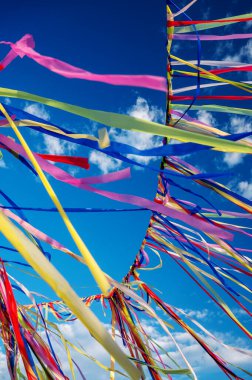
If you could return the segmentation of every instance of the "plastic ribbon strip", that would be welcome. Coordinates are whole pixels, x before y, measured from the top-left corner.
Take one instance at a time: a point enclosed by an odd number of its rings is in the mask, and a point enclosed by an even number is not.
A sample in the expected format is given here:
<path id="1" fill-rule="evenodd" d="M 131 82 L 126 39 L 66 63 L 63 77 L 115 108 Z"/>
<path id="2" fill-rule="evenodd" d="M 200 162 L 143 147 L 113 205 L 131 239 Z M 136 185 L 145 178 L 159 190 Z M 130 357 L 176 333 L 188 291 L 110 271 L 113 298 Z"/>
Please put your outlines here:
<path id="1" fill-rule="evenodd" d="M 166 91 L 166 82 L 165 78 L 156 76 L 146 75 L 109 75 L 95 74 L 90 72 L 73 66 L 57 59 L 41 55 L 34 50 L 35 43 L 31 35 L 27 34 L 14 44 L 10 42 L 1 41 L 0 44 L 5 44 L 10 45 L 12 50 L 0 63 L 2 70 L 14 59 L 18 56 L 22 58 L 26 56 L 32 59 L 36 62 L 54 72 L 65 77 L 101 82 L 113 85 L 142 87 L 162 91 Z"/>
<path id="2" fill-rule="evenodd" d="M 252 34 L 248 33 L 247 34 L 243 33 L 245 34 L 240 34 L 222 35 L 223 36 L 215 35 L 200 35 L 200 40 L 203 41 L 208 41 L 225 40 L 244 39 L 250 39 L 252 36 Z M 196 36 L 198 35 L 176 34 L 176 32 L 173 36 L 173 39 L 176 40 L 187 40 L 196 41 L 198 37 Z"/>
<path id="3" fill-rule="evenodd" d="M 186 142 L 190 141 L 201 144 L 211 146 L 221 151 L 229 152 L 252 153 L 252 148 L 239 143 L 235 143 L 231 141 L 225 141 L 223 144 L 223 140 L 211 136 L 207 136 L 192 132 L 181 130 L 168 126 L 164 126 L 161 124 L 131 117 L 130 116 L 107 112 L 91 110 L 58 101 L 19 91 L 8 89 L 0 88 L 0 96 L 17 98 L 30 101 L 34 101 L 40 103 L 72 113 L 106 125 L 112 127 L 139 132 L 143 132 L 151 134 L 175 139 Z M 220 107 L 224 113 L 225 111 L 225 107 Z M 198 109 L 198 106 L 193 106 L 193 109 Z M 244 110 L 250 113 L 252 113 L 252 111 Z M 177 105 L 176 108 L 180 109 Z"/>

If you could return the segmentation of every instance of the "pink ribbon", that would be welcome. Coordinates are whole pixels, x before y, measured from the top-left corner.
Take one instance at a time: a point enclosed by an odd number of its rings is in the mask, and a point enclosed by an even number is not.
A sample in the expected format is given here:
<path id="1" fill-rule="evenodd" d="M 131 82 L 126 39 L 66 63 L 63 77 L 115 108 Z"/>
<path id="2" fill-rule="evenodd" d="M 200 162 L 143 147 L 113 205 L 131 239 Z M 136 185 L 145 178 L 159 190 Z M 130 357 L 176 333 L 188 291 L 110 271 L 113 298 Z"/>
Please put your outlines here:
<path id="1" fill-rule="evenodd" d="M 44 56 L 34 50 L 35 44 L 32 35 L 27 34 L 15 43 L 1 41 L 0 43 L 10 45 L 12 49 L 0 63 L 0 68 L 3 69 L 9 64 L 18 56 L 22 58 L 26 56 L 34 60 L 39 64 L 60 75 L 69 78 L 73 78 L 101 82 L 113 85 L 132 86 L 147 88 L 166 92 L 167 90 L 166 79 L 163 77 L 147 75 L 134 75 L 104 74 L 95 74 L 77 67 L 76 67 L 52 57 Z"/>

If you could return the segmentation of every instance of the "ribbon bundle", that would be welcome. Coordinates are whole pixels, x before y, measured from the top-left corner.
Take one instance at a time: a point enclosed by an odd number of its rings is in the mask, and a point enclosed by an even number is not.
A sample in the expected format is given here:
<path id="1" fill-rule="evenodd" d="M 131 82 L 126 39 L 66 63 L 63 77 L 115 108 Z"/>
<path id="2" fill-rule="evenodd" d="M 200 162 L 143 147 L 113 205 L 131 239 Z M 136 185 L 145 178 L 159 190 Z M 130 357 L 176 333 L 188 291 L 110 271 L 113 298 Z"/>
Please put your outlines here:
<path id="1" fill-rule="evenodd" d="M 4 346 L 10 379 L 68 379 L 54 346 L 55 341 L 63 347 L 66 353 L 72 378 L 85 378 L 83 371 L 73 357 L 73 351 L 87 357 L 108 372 L 111 380 L 118 375 L 143 380 L 148 374 L 153 380 L 172 379 L 173 375 L 186 375 L 197 380 L 195 372 L 170 330 L 176 325 L 192 337 L 212 359 L 229 379 L 243 379 L 244 374 L 251 376 L 249 372 L 230 363 L 213 348 L 209 339 L 230 350 L 250 356 L 250 351 L 225 344 L 183 310 L 162 299 L 141 277 L 141 271 L 159 269 L 162 265 L 162 256 L 165 255 L 180 268 L 239 329 L 251 339 L 251 333 L 229 305 L 235 303 L 246 315 L 251 316 L 248 306 L 251 291 L 248 280 L 251 275 L 250 249 L 241 248 L 231 241 L 235 235 L 252 237 L 245 222 L 252 218 L 252 202 L 217 181 L 221 177 L 230 173 L 204 173 L 185 161 L 182 156 L 204 150 L 248 154 L 252 154 L 251 132 L 230 133 L 188 115 L 191 111 L 198 110 L 231 113 L 249 116 L 252 112 L 247 108 L 230 107 L 218 104 L 198 104 L 200 100 L 234 101 L 251 100 L 251 82 L 231 80 L 225 73 L 251 72 L 251 65 L 239 62 L 201 61 L 200 52 L 201 41 L 229 40 L 250 38 L 252 34 L 210 35 L 198 35 L 199 31 L 252 20 L 251 14 L 215 20 L 191 20 L 186 12 L 195 0 L 181 10 L 172 0 L 167 3 L 167 78 L 144 75 L 102 75 L 92 73 L 54 58 L 42 55 L 35 50 L 35 43 L 31 35 L 26 35 L 15 43 L 4 41 L 0 43 L 10 46 L 10 51 L 0 63 L 2 75 L 14 59 L 25 56 L 61 76 L 118 85 L 142 87 L 167 93 L 165 125 L 120 114 L 88 109 L 17 90 L 0 88 L 0 96 L 33 101 L 83 117 L 110 127 L 163 136 L 163 145 L 144 150 L 112 140 L 105 128 L 98 130 L 98 137 L 91 134 L 78 134 L 4 103 L 0 103 L 0 129 L 11 128 L 17 141 L 0 133 L 0 147 L 6 156 L 10 153 L 39 178 L 55 207 L 50 209 L 19 206 L 1 190 L 7 205 L 0 205 L 0 230 L 13 247 L 1 246 L 2 250 L 18 252 L 26 261 L 0 260 L 0 308 L 1 336 Z M 129 270 L 120 283 L 113 279 L 101 269 L 73 225 L 67 213 L 74 212 L 134 212 L 142 210 L 152 212 L 144 240 Z M 126 163 L 158 172 L 158 185 L 154 201 L 132 194 L 122 194 L 95 187 L 95 185 L 108 183 L 131 177 L 129 168 L 98 176 L 78 178 L 59 167 L 57 163 L 74 166 L 88 170 L 92 169 L 86 157 L 33 153 L 22 133 L 24 128 L 35 131 L 40 135 L 48 135 L 101 152 Z M 47 244 L 89 268 L 102 293 L 80 298 L 51 261 L 51 255 L 44 251 L 43 244 Z M 120 202 L 136 206 L 132 209 L 72 208 L 63 207 L 45 173 L 60 182 Z M 78 319 L 111 356 L 110 365 L 105 365 L 65 338 L 60 329 L 60 322 L 71 323 Z M 80 254 L 74 252 L 30 223 L 24 214 L 25 210 L 59 213 Z M 55 292 L 59 298 L 38 303 L 34 294 L 7 272 L 7 267 L 22 265 L 34 270 Z M 145 320 L 156 324 L 179 353 L 183 362 L 182 366 L 146 331 Z M 197 61 L 186 61 L 172 54 L 172 40 L 197 41 L 198 52 Z M 211 199 L 196 191 L 192 184 L 206 188 L 212 193 L 222 197 L 226 203 L 235 205 L 244 211 L 219 210 Z M 96 300 L 111 318 L 111 332 L 107 330 L 90 309 Z M 200 95 L 201 89 L 227 85 L 235 91 L 235 95 Z M 153 156 L 162 158 L 160 169 L 141 163 L 129 155 L 144 157 Z M 177 76 L 185 80 L 196 77 L 196 85 L 173 89 Z M 174 188 L 189 194 L 193 199 L 177 199 L 173 194 Z M 17 301 L 15 290 L 28 297 L 29 305 Z M 150 265 L 153 255 L 160 260 L 154 268 Z M 170 144 L 170 138 L 178 139 L 181 144 Z M 195 90 L 195 95 L 176 95 Z M 176 104 L 177 101 L 189 101 L 189 104 Z M 186 180 L 187 187 L 181 184 L 180 179 Z M 207 71 L 203 66 L 217 67 Z M 239 226 L 232 222 L 239 218 Z M 174 20 L 179 16 L 185 19 Z"/>

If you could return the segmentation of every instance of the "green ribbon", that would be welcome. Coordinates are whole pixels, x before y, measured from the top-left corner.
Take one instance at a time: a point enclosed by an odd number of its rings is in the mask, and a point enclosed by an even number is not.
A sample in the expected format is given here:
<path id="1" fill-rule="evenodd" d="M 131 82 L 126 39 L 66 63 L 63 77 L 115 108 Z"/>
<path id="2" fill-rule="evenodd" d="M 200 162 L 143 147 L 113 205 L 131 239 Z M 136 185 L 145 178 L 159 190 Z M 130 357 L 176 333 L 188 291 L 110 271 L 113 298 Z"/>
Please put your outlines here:
<path id="1" fill-rule="evenodd" d="M 227 152 L 252 153 L 252 147 L 239 143 L 199 133 L 182 130 L 169 126 L 120 114 L 115 113 L 89 109 L 36 95 L 21 91 L 3 88 L 0 88 L 0 96 L 15 98 L 36 102 L 81 116 L 106 125 L 110 127 L 133 131 L 142 132 L 169 138 L 173 138 L 185 142 L 191 142 L 209 146 L 211 146 L 219 151 Z M 183 105 L 176 105 L 176 108 L 186 107 Z M 193 109 L 202 109 L 195 105 Z M 210 106 L 214 108 L 219 106 Z"/>

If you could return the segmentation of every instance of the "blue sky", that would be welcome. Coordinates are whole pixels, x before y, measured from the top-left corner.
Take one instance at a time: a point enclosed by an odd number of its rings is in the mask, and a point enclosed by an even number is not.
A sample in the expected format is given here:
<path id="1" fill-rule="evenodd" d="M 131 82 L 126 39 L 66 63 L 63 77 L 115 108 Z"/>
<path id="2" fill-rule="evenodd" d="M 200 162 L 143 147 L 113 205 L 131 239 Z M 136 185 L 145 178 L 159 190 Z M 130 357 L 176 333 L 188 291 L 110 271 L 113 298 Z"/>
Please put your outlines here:
<path id="1" fill-rule="evenodd" d="M 166 66 L 166 27 L 165 2 L 134 0 L 123 2 L 111 0 L 106 2 L 100 1 L 9 1 L 1 4 L 2 17 L 1 22 L 1 40 L 16 41 L 28 32 L 34 36 L 37 52 L 57 58 L 96 73 L 147 74 L 165 76 Z M 50 72 L 29 59 L 15 60 L 1 75 L 1 86 L 33 93 L 89 108 L 117 112 L 164 122 L 165 95 L 156 91 L 126 87 L 117 87 L 86 81 L 66 79 Z M 71 214 L 71 219 L 103 270 L 118 280 L 126 273 L 135 256 L 143 238 L 149 221 L 150 212 L 106 214 Z M 174 264 L 169 257 L 163 257 L 163 269 L 143 275 L 144 280 L 163 291 L 163 298 L 173 305 L 195 314 L 207 328 L 223 337 L 227 343 L 248 347 L 248 343 L 239 331 Z M 5 152 L 1 165 L 1 189 L 20 206 L 51 207 L 50 201 L 39 181 L 16 160 Z M 193 154 L 185 159 L 206 172 L 230 171 L 234 175 L 222 178 L 222 183 L 227 184 L 246 197 L 252 194 L 251 171 L 251 162 L 248 157 L 213 152 Z M 90 156 L 91 166 L 90 172 L 79 171 L 74 174 L 80 177 L 118 169 L 125 167 L 113 160 L 102 157 L 96 153 L 22 130 L 33 150 L 46 153 L 71 154 Z M 61 253 L 46 248 L 52 255 L 52 261 L 65 276 L 80 295 L 97 294 L 98 290 L 87 269 L 75 263 Z M 48 119 L 60 126 L 76 131 L 95 131 L 99 127 L 88 120 L 24 101 L 11 100 L 11 104 Z M 217 18 L 247 13 L 252 9 L 249 0 L 227 2 L 199 0 L 188 12 L 192 19 Z M 128 207 L 58 182 L 49 178 L 64 207 Z M 202 42 L 202 59 L 223 59 L 227 57 L 236 61 L 249 62 L 252 55 L 252 45 L 246 39 L 232 42 Z M 156 189 L 156 174 L 148 170 L 138 170 L 132 168 L 132 179 L 107 185 L 106 189 L 141 195 L 152 200 Z M 27 219 L 35 226 L 73 250 L 74 246 L 57 214 L 26 212 Z M 233 115 L 190 112 L 192 116 L 196 116 L 201 120 L 233 133 L 252 129 L 247 118 Z M 10 267 L 9 272 L 24 283 L 29 289 L 55 297 L 52 291 L 38 279 L 26 275 Z M 157 143 L 157 138 L 128 134 L 112 131 L 111 136 L 141 148 L 148 148 Z M 196 58 L 196 42 L 174 42 L 173 54 L 187 60 Z M 216 380 L 221 380 L 225 377 L 207 361 L 208 371 L 203 374 L 201 362 L 197 364 L 200 380 L 208 380 L 214 375 Z M 234 206 L 203 189 L 201 193 L 206 196 L 220 208 L 238 210 Z M 214 30 L 212 34 L 249 33 L 247 27 L 239 25 Z M 194 359 L 201 354 L 186 337 L 180 335 L 181 343 Z M 178 198 L 193 200 L 187 194 L 175 188 L 171 193 Z M 2 251 L 2 258 L 18 260 L 18 254 Z M 236 245 L 246 247 L 249 243 L 247 239 L 236 237 Z M 177 88 L 187 85 L 184 80 L 174 79 L 173 86 Z M 237 358 L 238 364 L 244 364 L 248 368 L 248 358 Z M 252 80 L 245 74 L 237 73 L 237 79 Z M 229 89 L 220 88 L 215 94 L 229 94 Z M 7 53 L 8 48 L 1 45 L 1 56 Z M 152 165 L 159 167 L 159 161 L 151 161 Z M 6 129 L 2 132 L 11 136 L 11 131 Z M 6 241 L 1 237 L 0 244 L 7 245 Z M 97 308 L 98 315 L 102 318 L 102 312 Z M 242 107 L 250 108 L 247 101 Z M 180 6 L 185 5 L 187 1 L 181 1 Z M 189 182 L 185 181 L 180 183 L 187 186 Z M 28 302 L 21 297 L 20 302 Z M 1 203 L 7 204 L 2 198 Z"/>

